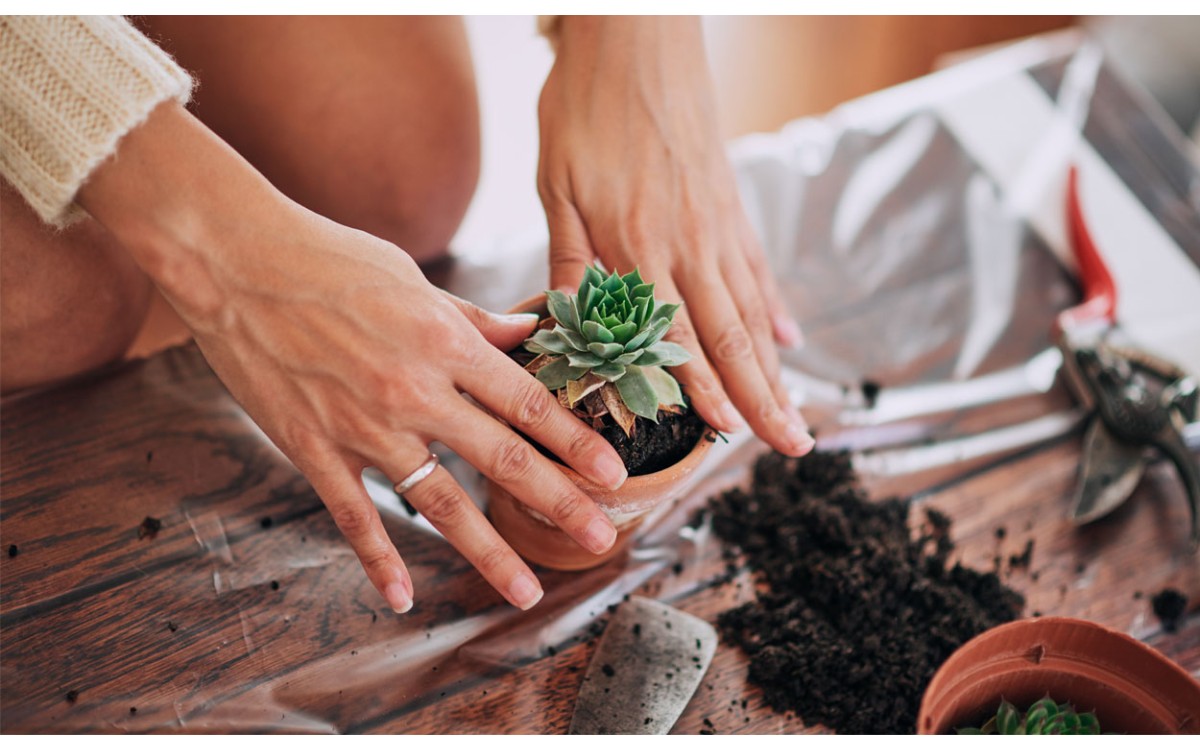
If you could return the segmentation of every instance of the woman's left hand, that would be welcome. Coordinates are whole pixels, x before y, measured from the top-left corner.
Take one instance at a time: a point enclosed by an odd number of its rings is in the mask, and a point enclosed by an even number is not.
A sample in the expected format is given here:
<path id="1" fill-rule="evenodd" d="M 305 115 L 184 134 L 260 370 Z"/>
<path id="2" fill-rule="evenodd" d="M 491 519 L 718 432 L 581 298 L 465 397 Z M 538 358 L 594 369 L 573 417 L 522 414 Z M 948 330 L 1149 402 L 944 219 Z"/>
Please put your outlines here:
<path id="1" fill-rule="evenodd" d="M 639 266 L 643 277 L 656 283 L 657 298 L 685 303 L 669 336 L 696 355 L 691 362 L 673 369 L 700 415 L 713 426 L 731 432 L 743 426 L 739 411 L 758 435 L 784 454 L 802 455 L 814 446 L 802 416 L 790 403 L 782 383 L 776 342 L 793 347 L 801 343 L 800 331 L 787 310 L 740 203 L 732 170 L 720 139 L 699 20 L 686 18 L 616 17 L 562 17 L 556 61 L 542 91 L 539 107 L 541 146 L 537 183 L 549 224 L 552 288 L 573 290 L 581 280 L 584 268 L 596 259 L 623 273 Z"/>

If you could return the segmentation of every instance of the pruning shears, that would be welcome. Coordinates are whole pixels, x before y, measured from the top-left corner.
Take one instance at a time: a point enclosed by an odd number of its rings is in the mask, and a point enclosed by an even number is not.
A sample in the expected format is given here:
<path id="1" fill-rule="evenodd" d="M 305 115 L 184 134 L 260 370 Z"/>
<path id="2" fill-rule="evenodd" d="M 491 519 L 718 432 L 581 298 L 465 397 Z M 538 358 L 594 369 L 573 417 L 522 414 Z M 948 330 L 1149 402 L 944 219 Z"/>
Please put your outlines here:
<path id="1" fill-rule="evenodd" d="M 1083 302 L 1059 314 L 1055 323 L 1056 339 L 1062 351 L 1067 380 L 1074 394 L 1091 413 L 1085 434 L 1081 472 L 1071 517 L 1076 524 L 1085 524 L 1109 514 L 1127 500 L 1142 477 L 1149 458 L 1157 451 L 1173 462 L 1186 490 L 1191 516 L 1191 535 L 1193 550 L 1200 544 L 1200 469 L 1183 436 L 1188 423 L 1196 419 L 1200 391 L 1194 378 L 1177 366 L 1124 341 L 1116 319 L 1117 286 L 1087 227 L 1079 195 L 1077 170 L 1073 166 L 1068 177 L 1067 214 L 1070 242 L 1078 267 Z"/>

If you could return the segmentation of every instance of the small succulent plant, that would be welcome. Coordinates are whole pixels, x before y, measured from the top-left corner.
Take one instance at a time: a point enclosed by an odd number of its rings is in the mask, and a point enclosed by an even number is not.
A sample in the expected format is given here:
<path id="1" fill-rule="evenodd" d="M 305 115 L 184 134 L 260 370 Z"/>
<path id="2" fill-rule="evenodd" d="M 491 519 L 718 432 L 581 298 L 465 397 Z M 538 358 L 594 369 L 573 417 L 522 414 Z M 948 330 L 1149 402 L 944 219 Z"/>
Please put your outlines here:
<path id="1" fill-rule="evenodd" d="M 1071 705 L 1066 703 L 1058 704 L 1048 696 L 1034 703 L 1023 716 L 1012 703 L 1002 699 L 997 713 L 979 728 L 957 728 L 957 734 L 1046 735 L 1092 735 L 1100 733 L 1099 723 L 1094 713 L 1077 713 Z"/>
<path id="2" fill-rule="evenodd" d="M 567 407 L 594 421 L 609 413 L 629 437 L 636 427 L 635 415 L 657 422 L 659 410 L 680 414 L 686 406 L 678 382 L 662 368 L 686 363 L 692 356 L 682 346 L 662 340 L 672 323 L 679 304 L 657 304 L 653 296 L 654 284 L 644 282 L 637 269 L 623 276 L 615 272 L 606 277 L 595 267 L 588 267 L 576 295 L 553 290 L 546 292 L 549 314 L 538 331 L 524 343 L 527 350 L 539 356 L 526 366 Z"/>

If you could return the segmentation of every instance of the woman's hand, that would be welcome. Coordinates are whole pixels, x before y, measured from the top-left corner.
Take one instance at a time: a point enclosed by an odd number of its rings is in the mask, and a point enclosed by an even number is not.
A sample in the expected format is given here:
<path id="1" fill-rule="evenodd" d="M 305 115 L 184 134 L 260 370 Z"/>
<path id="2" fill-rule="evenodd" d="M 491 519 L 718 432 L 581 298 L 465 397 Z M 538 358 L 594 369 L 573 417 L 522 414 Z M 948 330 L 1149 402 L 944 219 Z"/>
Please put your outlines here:
<path id="1" fill-rule="evenodd" d="M 686 302 L 669 336 L 698 356 L 674 371 L 700 414 L 711 424 L 728 432 L 741 428 L 740 410 L 758 435 L 782 452 L 798 456 L 812 449 L 813 441 L 782 385 L 776 343 L 799 346 L 802 335 L 782 301 L 763 254 L 741 208 L 732 171 L 719 136 L 699 23 L 696 19 L 632 17 L 562 17 L 556 61 L 544 87 L 539 106 L 541 138 L 538 183 L 550 230 L 551 285 L 561 289 L 577 287 L 585 267 L 598 257 L 608 268 L 626 272 L 639 265 L 644 278 L 654 281 L 659 299 Z"/>
<path id="2" fill-rule="evenodd" d="M 321 218 L 285 199 L 232 151 L 177 105 L 167 104 L 122 142 L 117 158 L 99 167 L 80 195 L 81 204 L 120 238 L 181 314 L 217 375 L 260 427 L 311 481 L 375 585 L 397 612 L 407 611 L 413 600 L 412 581 L 361 482 L 362 468 L 375 465 L 398 483 L 427 460 L 429 442 L 441 441 L 530 506 L 552 519 L 583 546 L 599 554 L 611 547 L 617 532 L 591 500 L 515 432 L 462 397 L 463 392 L 545 446 L 585 476 L 613 488 L 625 480 L 624 465 L 608 443 L 559 406 L 550 392 L 503 354 L 530 334 L 536 321 L 529 316 L 494 316 L 432 287 L 407 255 L 391 244 Z M 531 571 L 498 535 L 448 473 L 440 467 L 405 496 L 513 605 L 528 609 L 543 593 Z"/>

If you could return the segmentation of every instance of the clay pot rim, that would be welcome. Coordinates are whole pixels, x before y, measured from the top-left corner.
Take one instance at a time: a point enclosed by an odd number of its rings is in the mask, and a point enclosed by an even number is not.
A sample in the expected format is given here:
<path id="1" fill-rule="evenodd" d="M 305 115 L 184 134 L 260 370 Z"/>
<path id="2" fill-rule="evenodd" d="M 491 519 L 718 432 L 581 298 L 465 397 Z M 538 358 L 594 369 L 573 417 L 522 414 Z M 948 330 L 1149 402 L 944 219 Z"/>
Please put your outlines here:
<path id="1" fill-rule="evenodd" d="M 630 475 L 620 487 L 615 490 L 596 484 L 560 461 L 555 461 L 555 466 L 582 489 L 586 492 L 610 493 L 618 495 L 662 482 L 667 474 L 677 472 L 684 467 L 691 467 L 700 463 L 716 440 L 717 431 L 706 423 L 704 430 L 691 450 L 678 461 L 658 471 L 647 474 Z M 508 314 L 533 312 L 548 313 L 545 292 L 528 298 L 509 309 Z"/>
<path id="2" fill-rule="evenodd" d="M 1028 651 L 1008 653 L 1004 651 L 989 652 L 990 643 L 1003 641 L 1018 633 L 1026 648 L 1033 648 L 1050 633 L 1060 627 L 1090 631 L 1103 638 L 1118 640 L 1139 656 L 1138 663 L 1147 662 L 1173 673 L 1184 681 L 1195 684 L 1196 680 L 1178 664 L 1147 644 L 1123 632 L 1098 622 L 1066 616 L 1042 616 L 1023 618 L 992 627 L 961 645 L 941 664 L 924 691 L 918 712 L 917 732 L 924 735 L 926 722 L 937 707 L 933 702 L 951 688 L 958 690 L 969 688 L 975 676 L 983 676 L 996 666 L 1028 662 Z M 1104 659 L 1090 661 L 1055 650 L 1053 658 L 1086 668 L 1111 670 Z M 1029 664 L 1027 669 L 1013 669 L 1014 672 L 1034 673 L 1040 668 Z M 1133 674 L 1120 674 L 1123 680 L 1138 684 Z M 1072 695 L 1054 696 L 1056 700 L 1073 701 Z"/>

